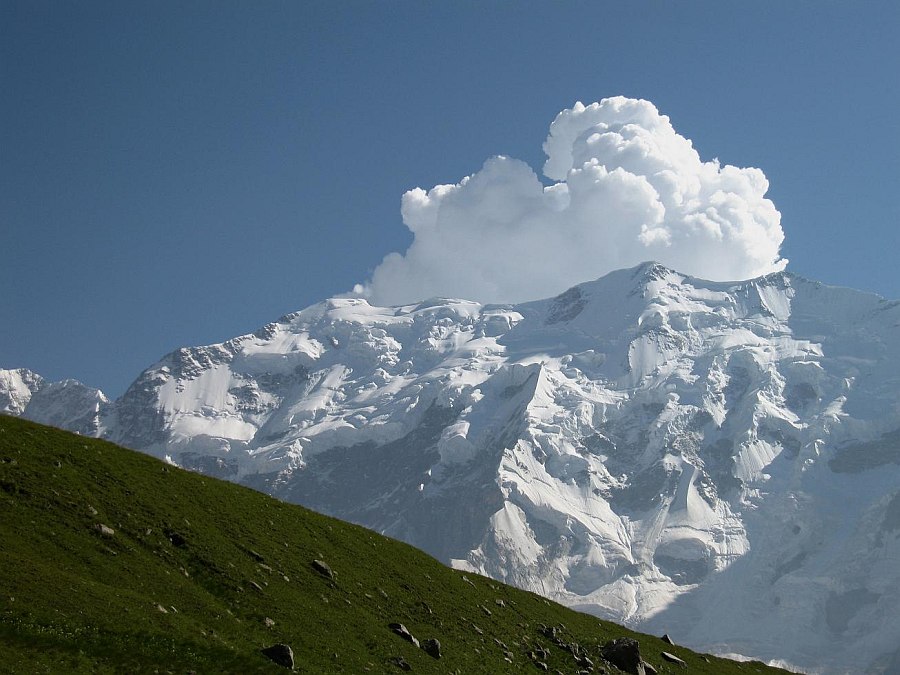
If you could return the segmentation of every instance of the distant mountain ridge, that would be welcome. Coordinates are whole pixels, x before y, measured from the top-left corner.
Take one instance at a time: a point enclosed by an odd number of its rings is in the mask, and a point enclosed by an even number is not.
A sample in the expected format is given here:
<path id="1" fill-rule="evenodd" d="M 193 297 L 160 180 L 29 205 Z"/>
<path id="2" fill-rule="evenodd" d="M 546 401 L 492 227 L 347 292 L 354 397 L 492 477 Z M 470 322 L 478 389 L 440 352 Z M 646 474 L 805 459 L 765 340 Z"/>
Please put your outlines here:
<path id="1" fill-rule="evenodd" d="M 900 305 L 866 293 L 821 285 L 784 272 L 744 282 L 713 284 L 649 263 L 576 286 L 553 299 L 504 306 L 445 299 L 392 308 L 373 307 L 359 297 L 330 299 L 224 344 L 177 350 L 146 370 L 117 402 L 93 401 L 96 424 L 96 434 L 196 470 L 243 483 L 410 542 L 443 560 L 546 595 L 566 604 L 652 632 L 679 628 L 678 640 L 699 649 L 744 654 L 822 672 L 893 672 L 900 664 L 900 457 Z"/>
<path id="2" fill-rule="evenodd" d="M 31 420 L 76 432 L 83 435 L 96 436 L 100 434 L 100 417 L 111 403 L 101 391 L 84 385 L 76 380 L 70 379 L 57 382 L 49 382 L 36 373 L 24 368 L 12 370 L 0 370 L 0 413 L 21 416 Z"/>

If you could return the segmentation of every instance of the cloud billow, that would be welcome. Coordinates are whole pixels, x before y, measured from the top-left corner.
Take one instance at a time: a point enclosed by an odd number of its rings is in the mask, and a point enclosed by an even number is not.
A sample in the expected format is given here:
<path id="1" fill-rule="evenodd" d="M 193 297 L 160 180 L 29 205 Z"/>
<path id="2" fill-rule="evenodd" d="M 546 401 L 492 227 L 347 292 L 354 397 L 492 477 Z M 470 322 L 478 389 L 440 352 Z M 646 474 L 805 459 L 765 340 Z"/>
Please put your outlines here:
<path id="1" fill-rule="evenodd" d="M 405 254 L 388 254 L 365 285 L 355 288 L 377 304 L 399 304 L 435 296 L 456 297 L 487 302 L 516 302 L 552 296 L 573 285 L 651 259 L 688 274 L 712 280 L 745 279 L 780 270 L 788 263 L 778 255 L 784 236 L 778 211 L 765 195 L 769 183 L 761 170 L 702 161 L 689 140 L 677 134 L 668 120 L 648 101 L 616 97 L 586 106 L 578 103 L 556 116 L 543 147 L 547 157 L 543 174 L 554 183 L 545 187 L 527 163 L 501 156 L 489 159 L 479 171 L 455 184 L 409 190 L 402 198 L 402 218 L 415 237 Z"/>

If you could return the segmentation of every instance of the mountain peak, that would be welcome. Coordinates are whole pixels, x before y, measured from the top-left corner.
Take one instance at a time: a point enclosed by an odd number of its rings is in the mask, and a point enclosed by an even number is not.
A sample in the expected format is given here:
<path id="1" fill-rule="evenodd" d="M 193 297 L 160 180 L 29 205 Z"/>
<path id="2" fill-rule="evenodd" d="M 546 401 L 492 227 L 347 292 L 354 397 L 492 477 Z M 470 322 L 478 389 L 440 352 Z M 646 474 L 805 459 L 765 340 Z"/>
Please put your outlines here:
<path id="1" fill-rule="evenodd" d="M 179 350 L 145 371 L 120 400 L 101 411 L 100 434 L 191 469 L 234 480 L 408 541 L 448 563 L 520 586 L 593 613 L 655 631 L 681 625 L 683 643 L 836 672 L 855 671 L 900 658 L 900 588 L 898 507 L 900 408 L 900 306 L 868 294 L 816 284 L 783 272 L 747 281 L 709 283 L 650 262 L 572 287 L 555 297 L 511 306 L 439 298 L 397 307 L 377 307 L 355 297 L 322 302 L 255 332 L 217 345 Z"/>
<path id="2" fill-rule="evenodd" d="M 18 416 L 23 414 L 35 391 L 39 390 L 44 384 L 44 379 L 36 373 L 25 368 L 16 369 L 0 369 L 0 413 Z"/>
<path id="3" fill-rule="evenodd" d="M 38 422 L 93 436 L 100 433 L 100 418 L 110 402 L 100 390 L 88 387 L 73 378 L 51 383 L 29 369 L 20 368 L 12 370 L 0 370 L 0 412 L 23 417 Z"/>

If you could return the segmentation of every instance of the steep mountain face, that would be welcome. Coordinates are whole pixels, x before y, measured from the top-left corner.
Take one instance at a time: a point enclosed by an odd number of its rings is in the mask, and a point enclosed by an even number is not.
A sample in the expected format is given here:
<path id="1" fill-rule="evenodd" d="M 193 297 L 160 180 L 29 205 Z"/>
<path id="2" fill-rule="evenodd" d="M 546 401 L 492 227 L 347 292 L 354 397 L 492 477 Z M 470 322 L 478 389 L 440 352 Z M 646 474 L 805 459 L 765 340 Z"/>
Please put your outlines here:
<path id="1" fill-rule="evenodd" d="M 438 299 L 387 309 L 353 298 L 331 299 L 223 344 L 176 351 L 143 373 L 120 400 L 101 410 L 99 434 L 194 469 L 247 484 L 413 543 L 456 567 L 480 572 L 590 612 L 650 631 L 665 631 L 694 648 L 774 659 L 822 672 L 900 672 L 900 395 L 900 306 L 873 295 L 829 287 L 783 273 L 741 283 L 715 283 L 689 278 L 652 263 L 574 287 L 553 299 L 512 306 L 484 306 L 466 301 Z"/>
<path id="2" fill-rule="evenodd" d="M 34 393 L 44 384 L 44 380 L 40 375 L 24 368 L 17 369 L 0 369 L 0 413 L 18 416 L 22 415 Z"/>
<path id="3" fill-rule="evenodd" d="M 70 379 L 57 382 L 49 382 L 36 373 L 24 368 L 11 370 L 0 369 L 0 413 L 20 416 L 33 421 L 62 428 L 85 435 L 96 436 L 100 434 L 100 416 L 110 402 L 101 391 L 88 387 L 77 381 Z"/>

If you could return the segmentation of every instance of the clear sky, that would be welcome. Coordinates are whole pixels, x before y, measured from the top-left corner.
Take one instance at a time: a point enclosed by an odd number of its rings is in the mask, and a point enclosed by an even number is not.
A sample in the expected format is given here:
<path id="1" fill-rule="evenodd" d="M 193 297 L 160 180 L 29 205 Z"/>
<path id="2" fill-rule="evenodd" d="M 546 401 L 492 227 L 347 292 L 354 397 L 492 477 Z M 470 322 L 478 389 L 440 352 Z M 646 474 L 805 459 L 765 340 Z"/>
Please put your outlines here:
<path id="1" fill-rule="evenodd" d="M 400 215 L 400 197 L 411 188 L 457 182 L 498 153 L 523 160 L 540 175 L 549 125 L 562 109 L 619 95 L 650 100 L 705 160 L 761 169 L 771 184 L 766 195 L 780 212 L 788 270 L 807 277 L 900 299 L 900 207 L 900 3 L 892 1 L 632 2 L 171 2 L 3 0 L 0 14 L 0 367 L 28 367 L 53 380 L 71 376 L 117 397 L 142 369 L 176 347 L 223 341 L 368 280 L 388 252 L 405 252 L 413 238 Z"/>

